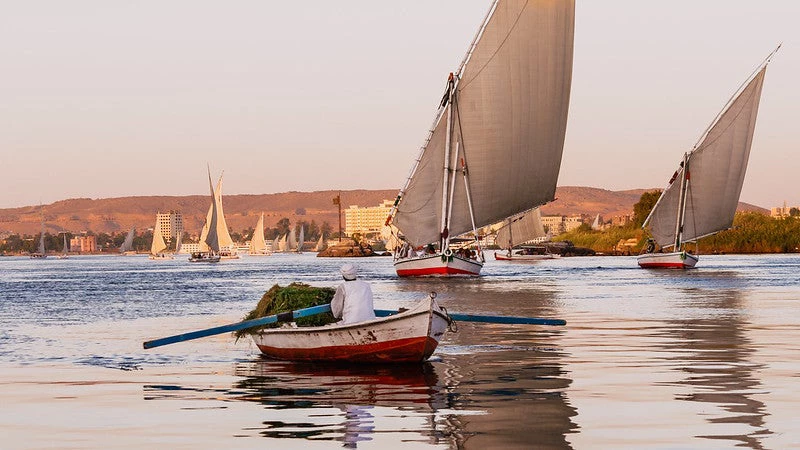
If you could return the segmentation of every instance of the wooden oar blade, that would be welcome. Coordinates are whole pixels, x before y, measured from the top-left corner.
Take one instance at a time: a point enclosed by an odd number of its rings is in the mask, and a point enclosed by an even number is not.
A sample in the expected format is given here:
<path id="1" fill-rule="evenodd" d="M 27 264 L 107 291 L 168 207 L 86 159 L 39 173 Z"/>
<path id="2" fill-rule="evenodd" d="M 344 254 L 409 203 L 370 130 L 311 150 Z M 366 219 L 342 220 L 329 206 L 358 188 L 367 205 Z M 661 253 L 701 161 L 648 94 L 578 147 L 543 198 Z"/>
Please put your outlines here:
<path id="1" fill-rule="evenodd" d="M 561 319 L 552 319 L 528 317 L 500 316 L 448 313 L 450 318 L 457 321 L 486 323 L 509 324 L 544 325 L 558 326 L 566 325 L 566 321 Z M 389 310 L 375 310 L 376 317 L 384 317 L 396 314 L 399 311 Z"/>
<path id="2" fill-rule="evenodd" d="M 147 349 L 184 341 L 215 335 L 268 324 L 278 322 L 290 321 L 294 319 L 325 313 L 331 311 L 329 304 L 325 304 L 293 311 L 278 314 L 241 322 L 175 335 L 144 342 L 143 347 Z"/>

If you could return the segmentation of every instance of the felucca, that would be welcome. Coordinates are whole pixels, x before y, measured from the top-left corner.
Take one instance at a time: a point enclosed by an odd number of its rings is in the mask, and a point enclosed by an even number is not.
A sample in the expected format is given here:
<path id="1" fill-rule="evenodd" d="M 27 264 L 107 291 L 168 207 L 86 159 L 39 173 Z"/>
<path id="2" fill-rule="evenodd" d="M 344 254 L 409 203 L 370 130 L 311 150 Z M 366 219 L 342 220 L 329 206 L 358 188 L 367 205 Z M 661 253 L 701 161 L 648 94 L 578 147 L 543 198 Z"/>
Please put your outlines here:
<path id="1" fill-rule="evenodd" d="M 686 244 L 731 228 L 743 184 L 753 137 L 760 98 L 767 65 L 780 47 L 779 45 L 745 82 L 729 101 L 701 137 L 690 153 L 685 153 L 678 169 L 673 175 L 643 225 L 653 236 L 645 247 L 645 252 L 637 257 L 638 266 L 645 268 L 694 268 L 699 259 L 697 254 L 688 253 Z M 673 252 L 660 252 L 658 247 L 671 248 Z"/>
<path id="2" fill-rule="evenodd" d="M 157 220 L 154 228 L 153 239 L 151 246 L 150 252 L 149 259 L 156 260 L 161 260 L 174 259 L 173 255 L 165 253 L 163 251 L 167 249 L 167 245 L 164 239 L 159 222 Z"/>
<path id="3" fill-rule="evenodd" d="M 218 212 L 215 192 L 212 183 L 209 168 L 208 180 L 212 200 L 210 210 L 203 228 L 204 235 L 201 233 L 200 251 L 192 253 L 189 259 L 190 262 L 204 262 L 215 263 L 220 261 L 220 254 L 219 256 L 220 246 L 219 239 L 217 234 L 218 230 Z"/>
<path id="4" fill-rule="evenodd" d="M 566 127 L 571 83 L 575 1 L 528 0 L 496 0 L 492 5 L 458 70 L 448 77 L 444 94 L 432 125 L 404 187 L 400 190 L 387 222 L 396 226 L 405 244 L 394 250 L 394 265 L 398 276 L 422 276 L 479 275 L 485 261 L 476 230 L 553 200 L 560 166 Z M 470 232 L 468 239 L 456 239 Z"/>
<path id="5" fill-rule="evenodd" d="M 547 236 L 541 221 L 541 215 L 538 207 L 517 217 L 507 219 L 506 223 L 497 231 L 495 243 L 500 246 L 506 248 L 506 252 L 494 252 L 495 260 L 518 261 L 532 261 L 559 258 L 560 254 L 549 253 L 546 247 L 527 245 L 520 245 Z"/>
<path id="6" fill-rule="evenodd" d="M 257 223 L 252 237 L 250 241 L 248 254 L 254 256 L 268 255 L 267 243 L 264 234 L 264 213 L 262 212 Z"/>

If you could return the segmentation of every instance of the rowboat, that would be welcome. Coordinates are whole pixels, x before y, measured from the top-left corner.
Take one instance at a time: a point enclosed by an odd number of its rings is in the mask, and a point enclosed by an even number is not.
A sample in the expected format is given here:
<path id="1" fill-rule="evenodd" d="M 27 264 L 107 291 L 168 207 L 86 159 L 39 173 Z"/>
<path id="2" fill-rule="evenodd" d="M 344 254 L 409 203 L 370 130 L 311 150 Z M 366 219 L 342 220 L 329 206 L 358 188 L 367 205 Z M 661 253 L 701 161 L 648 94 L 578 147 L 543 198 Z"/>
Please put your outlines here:
<path id="1" fill-rule="evenodd" d="M 355 324 L 341 324 L 337 323 L 319 327 L 287 327 L 264 330 L 252 336 L 261 353 L 270 358 L 294 361 L 314 361 L 376 363 L 421 362 L 430 357 L 447 330 L 450 319 L 447 314 L 435 301 L 435 296 L 431 295 L 408 309 L 393 315 Z"/>

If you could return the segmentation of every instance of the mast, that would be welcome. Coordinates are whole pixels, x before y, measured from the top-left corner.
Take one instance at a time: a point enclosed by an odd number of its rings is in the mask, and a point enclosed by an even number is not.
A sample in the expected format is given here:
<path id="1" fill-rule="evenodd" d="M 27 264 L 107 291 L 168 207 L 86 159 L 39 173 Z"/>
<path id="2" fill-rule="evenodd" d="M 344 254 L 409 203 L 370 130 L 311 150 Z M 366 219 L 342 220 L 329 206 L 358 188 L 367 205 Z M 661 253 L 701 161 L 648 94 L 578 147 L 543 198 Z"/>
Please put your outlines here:
<path id="1" fill-rule="evenodd" d="M 441 234 L 440 248 L 443 253 L 449 243 L 448 220 L 449 216 L 448 207 L 448 199 L 453 197 L 448 194 L 448 182 L 450 178 L 451 155 L 453 120 L 454 120 L 452 108 L 453 102 L 453 97 L 455 94 L 455 86 L 453 74 L 451 72 L 448 79 L 447 108 L 447 118 L 445 139 L 443 173 L 442 201 L 441 222 L 440 228 Z"/>
<path id="2" fill-rule="evenodd" d="M 683 173 L 681 179 L 681 183 L 677 214 L 675 234 L 674 249 L 675 252 L 680 251 L 680 247 L 682 238 L 686 205 L 686 199 L 689 177 L 688 163 L 689 159 L 687 153 L 684 154 L 683 169 Z"/>

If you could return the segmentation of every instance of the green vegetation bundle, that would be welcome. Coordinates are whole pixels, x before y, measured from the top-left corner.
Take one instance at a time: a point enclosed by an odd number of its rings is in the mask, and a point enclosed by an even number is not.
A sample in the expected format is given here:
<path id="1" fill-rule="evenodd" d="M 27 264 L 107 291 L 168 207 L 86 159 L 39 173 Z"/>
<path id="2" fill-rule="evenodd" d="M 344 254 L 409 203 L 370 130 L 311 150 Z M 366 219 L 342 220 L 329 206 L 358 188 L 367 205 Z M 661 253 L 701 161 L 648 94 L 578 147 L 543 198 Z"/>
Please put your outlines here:
<path id="1" fill-rule="evenodd" d="M 276 284 L 265 293 L 255 308 L 244 317 L 245 321 L 276 314 L 330 303 L 335 293 L 335 289 L 314 287 L 301 283 L 293 283 L 288 286 L 282 287 Z M 298 318 L 296 322 L 298 326 L 321 326 L 337 321 L 330 312 L 306 317 Z M 234 332 L 237 340 L 243 336 L 256 333 L 263 328 L 273 328 L 281 326 L 280 322 L 259 327 L 248 328 Z"/>

